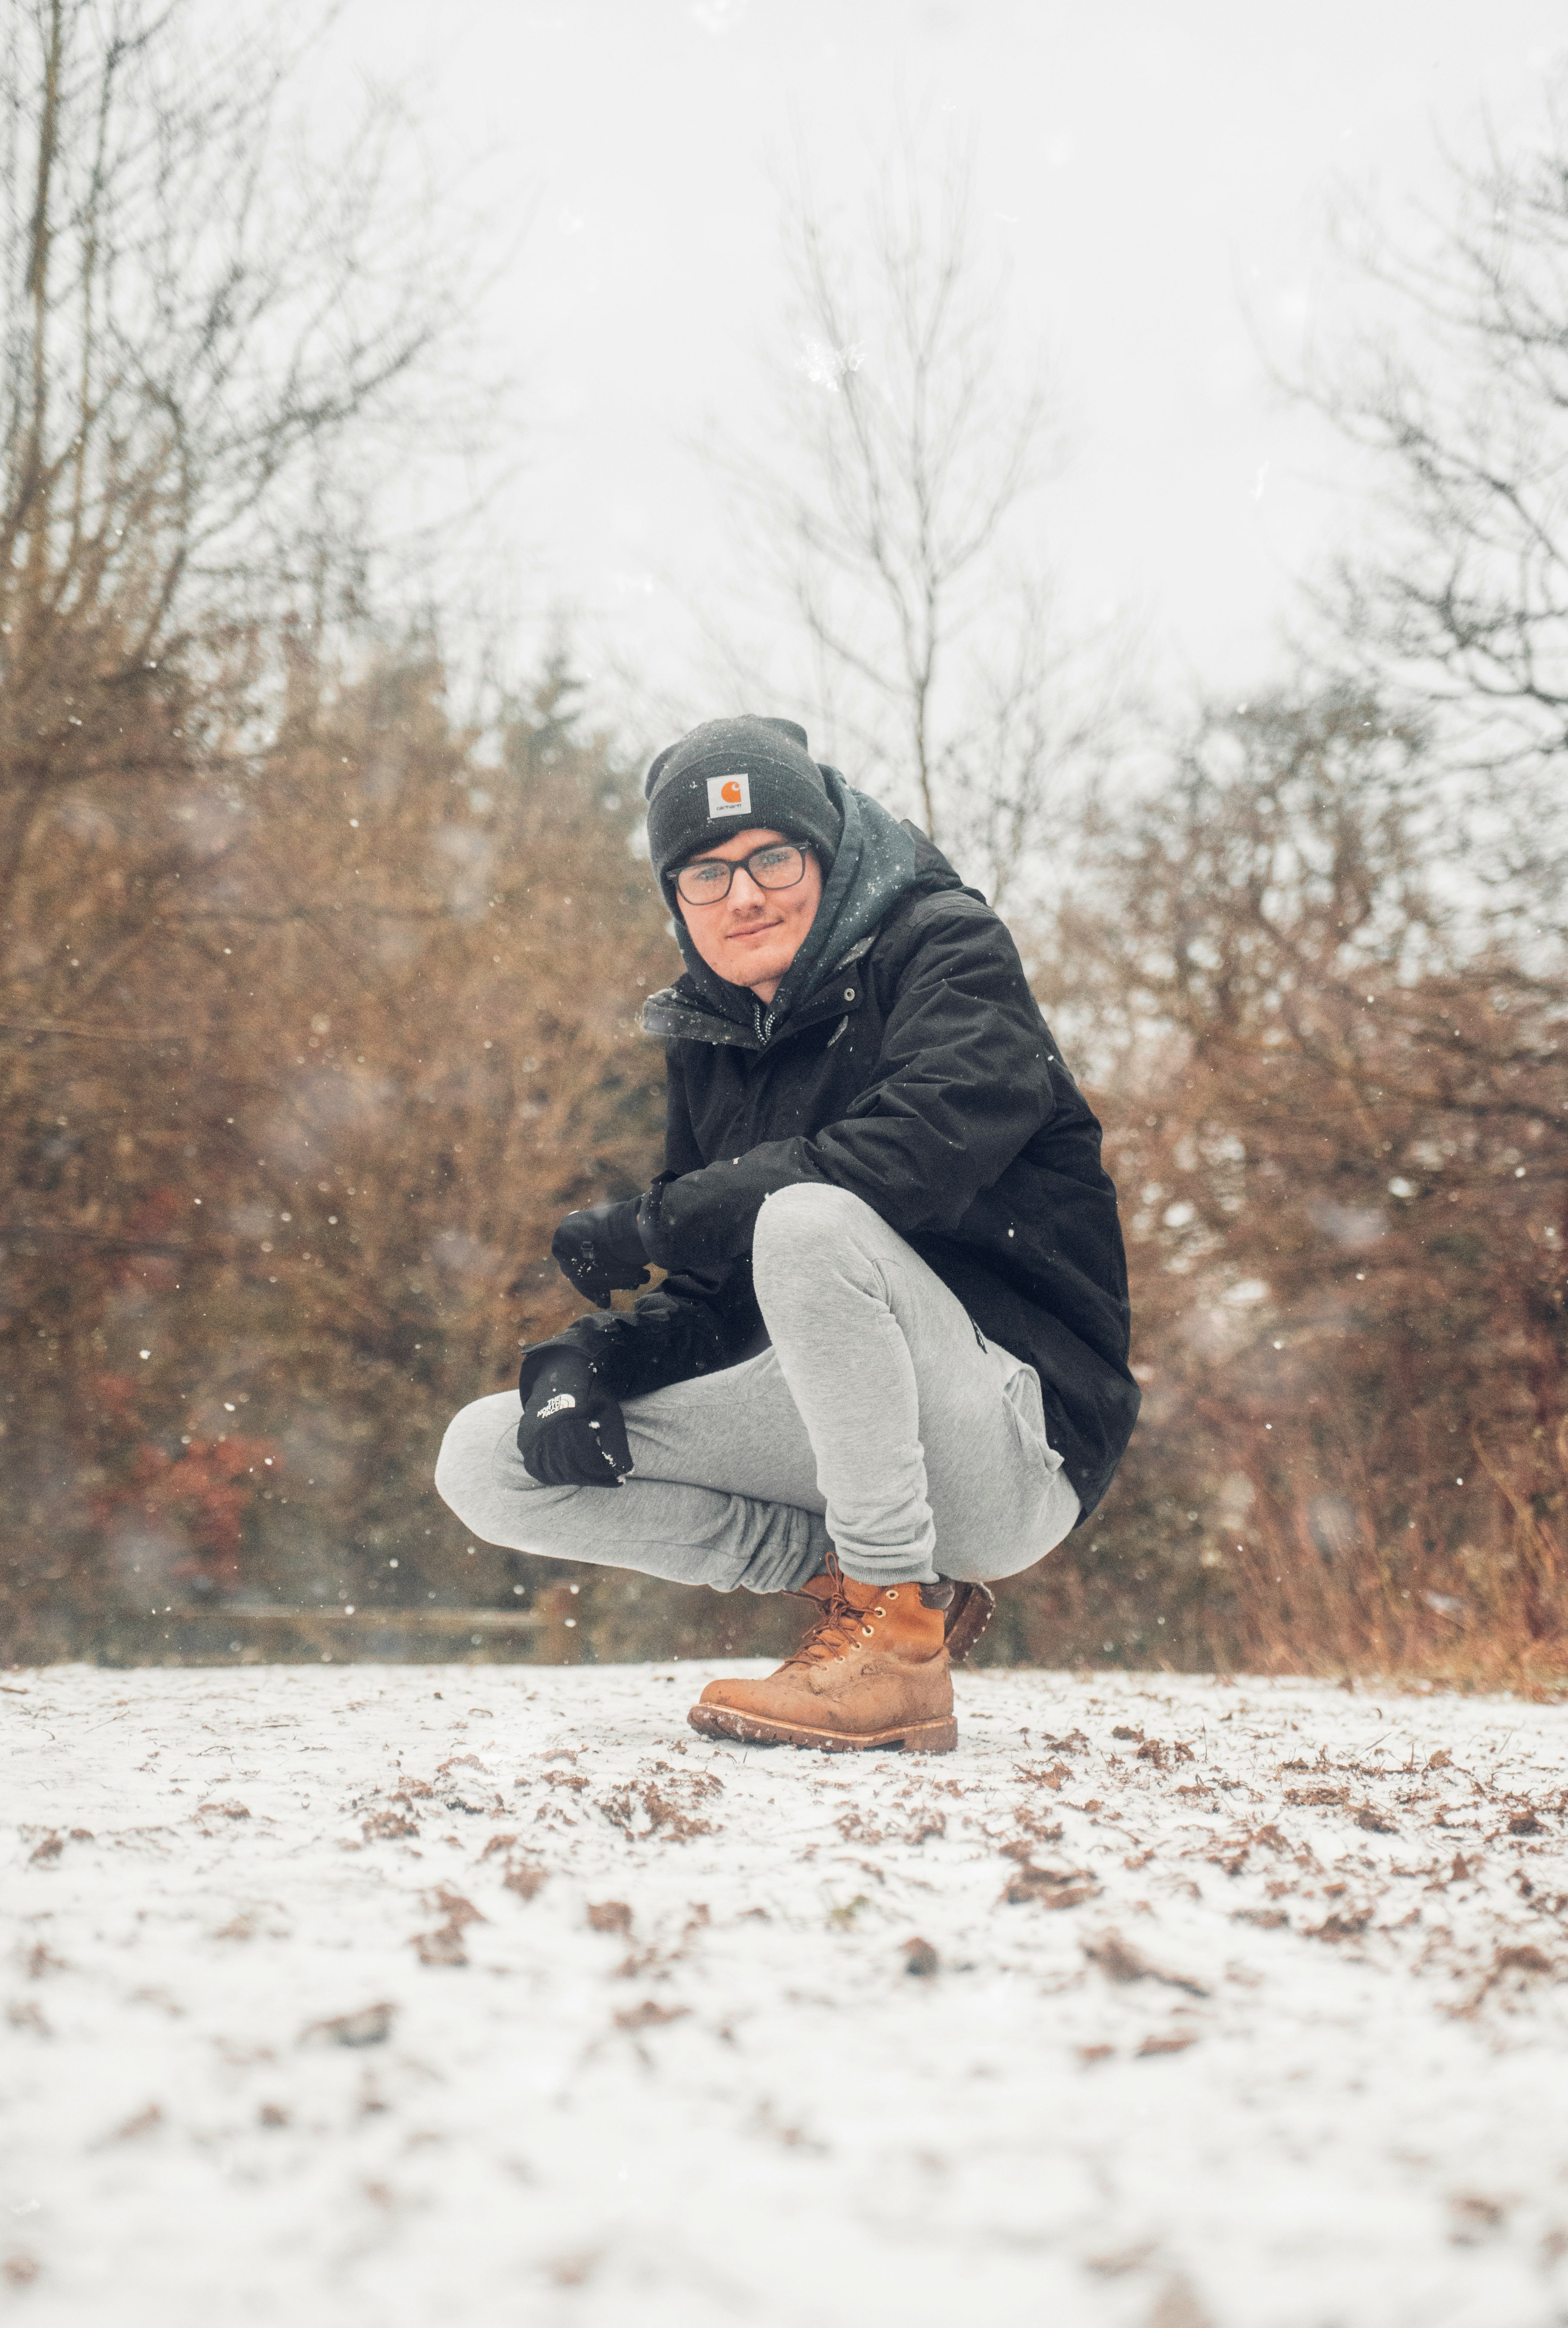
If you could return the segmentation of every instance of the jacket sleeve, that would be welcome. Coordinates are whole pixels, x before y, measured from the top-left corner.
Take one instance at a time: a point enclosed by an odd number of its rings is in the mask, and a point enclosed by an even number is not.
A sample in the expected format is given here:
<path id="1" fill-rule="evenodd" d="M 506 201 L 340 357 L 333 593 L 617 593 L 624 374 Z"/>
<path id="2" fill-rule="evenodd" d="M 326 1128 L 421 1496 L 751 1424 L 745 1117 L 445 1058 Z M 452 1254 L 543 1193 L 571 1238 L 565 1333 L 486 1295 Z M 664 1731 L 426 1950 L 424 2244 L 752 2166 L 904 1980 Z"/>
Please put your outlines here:
<path id="1" fill-rule="evenodd" d="M 621 1402 L 727 1366 L 750 1341 L 761 1325 L 748 1258 L 739 1257 L 712 1269 L 677 1272 L 636 1302 L 630 1313 L 593 1311 L 575 1319 L 560 1335 L 524 1351 L 519 1375 L 520 1394 L 526 1402 L 534 1378 L 553 1351 L 565 1346 L 582 1352 L 611 1395 Z M 670 1179 L 701 1166 L 677 1057 L 672 1046 L 667 1056 L 666 1169 L 653 1185 L 656 1192 Z"/>
<path id="2" fill-rule="evenodd" d="M 768 1195 L 789 1185 L 815 1181 L 856 1194 L 901 1234 L 952 1234 L 979 1192 L 992 1185 L 1052 1113 L 1052 1043 L 1010 935 L 989 907 L 949 895 L 932 906 L 897 976 L 875 1080 L 843 1118 L 814 1134 L 761 1144 L 733 1161 L 715 1162 L 660 1184 L 644 1202 L 639 1223 L 651 1257 L 668 1269 L 713 1268 L 749 1252 L 758 1211 Z"/>

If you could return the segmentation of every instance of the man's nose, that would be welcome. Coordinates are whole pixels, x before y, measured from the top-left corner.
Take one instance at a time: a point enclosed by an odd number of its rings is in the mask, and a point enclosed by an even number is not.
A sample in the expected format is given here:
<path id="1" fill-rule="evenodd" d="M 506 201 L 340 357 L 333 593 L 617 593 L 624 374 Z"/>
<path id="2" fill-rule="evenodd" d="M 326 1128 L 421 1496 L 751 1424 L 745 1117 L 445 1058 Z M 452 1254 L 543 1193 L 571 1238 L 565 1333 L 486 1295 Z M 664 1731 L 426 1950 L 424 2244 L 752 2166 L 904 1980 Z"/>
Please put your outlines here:
<path id="1" fill-rule="evenodd" d="M 766 893 L 755 879 L 748 867 L 742 865 L 735 867 L 732 878 L 732 903 L 749 906 L 753 900 L 759 903 L 765 902 Z M 750 897 L 739 886 L 742 880 L 751 892 Z"/>

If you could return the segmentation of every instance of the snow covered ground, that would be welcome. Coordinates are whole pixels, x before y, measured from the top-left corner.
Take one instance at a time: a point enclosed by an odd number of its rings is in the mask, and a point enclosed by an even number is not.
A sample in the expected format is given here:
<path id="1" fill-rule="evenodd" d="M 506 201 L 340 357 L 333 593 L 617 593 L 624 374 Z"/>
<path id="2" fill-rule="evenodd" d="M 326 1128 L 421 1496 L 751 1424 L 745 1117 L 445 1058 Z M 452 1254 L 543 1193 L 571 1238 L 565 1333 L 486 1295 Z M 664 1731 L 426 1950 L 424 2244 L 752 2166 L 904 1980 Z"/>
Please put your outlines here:
<path id="1" fill-rule="evenodd" d="M 685 1729 L 685 1708 L 714 1668 L 333 1667 L 11 1674 L 0 1702 L 6 1739 L 5 2138 L 0 2296 L 26 2328 L 291 2323 L 301 2328 L 1541 2328 L 1568 2320 L 1568 1708 L 1152 1676 L 960 1676 L 961 1748 L 952 1758 L 837 1759 L 712 1745 Z"/>

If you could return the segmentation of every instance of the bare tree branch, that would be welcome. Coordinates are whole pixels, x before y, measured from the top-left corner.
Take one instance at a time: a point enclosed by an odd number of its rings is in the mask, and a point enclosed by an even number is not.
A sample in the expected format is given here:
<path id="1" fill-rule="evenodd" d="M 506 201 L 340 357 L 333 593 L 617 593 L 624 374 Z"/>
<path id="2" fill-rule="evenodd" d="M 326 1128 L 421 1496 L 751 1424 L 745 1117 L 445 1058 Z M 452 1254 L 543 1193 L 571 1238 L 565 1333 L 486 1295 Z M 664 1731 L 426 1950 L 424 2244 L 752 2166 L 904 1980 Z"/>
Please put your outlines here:
<path id="1" fill-rule="evenodd" d="M 798 361 L 779 378 L 783 422 L 769 452 L 733 446 L 721 455 L 751 569 L 784 608 L 805 652 L 798 686 L 807 711 L 859 781 L 906 808 L 996 896 L 1039 863 L 1057 793 L 1106 740 L 1123 656 L 1068 635 L 1026 531 L 1037 494 L 1060 462 L 1060 431 L 1039 364 L 1016 385 L 1004 350 L 1005 278 L 978 256 L 973 154 L 950 145 L 934 171 L 916 133 L 906 130 L 855 234 L 823 213 L 803 162 L 784 198 Z"/>
<path id="2" fill-rule="evenodd" d="M 1446 216 L 1423 215 L 1415 236 L 1402 241 L 1365 205 L 1340 222 L 1337 240 L 1352 275 L 1374 294 L 1377 317 L 1348 343 L 1312 356 L 1292 386 L 1367 457 L 1385 525 L 1376 546 L 1342 559 L 1316 599 L 1350 665 L 1367 681 L 1431 708 L 1447 813 L 1470 873 L 1489 890 L 1491 916 L 1568 941 L 1568 788 L 1562 773 L 1568 745 L 1568 81 L 1548 91 L 1545 139 L 1507 147 L 1490 131 L 1479 160 L 1447 156 L 1451 201 Z"/>

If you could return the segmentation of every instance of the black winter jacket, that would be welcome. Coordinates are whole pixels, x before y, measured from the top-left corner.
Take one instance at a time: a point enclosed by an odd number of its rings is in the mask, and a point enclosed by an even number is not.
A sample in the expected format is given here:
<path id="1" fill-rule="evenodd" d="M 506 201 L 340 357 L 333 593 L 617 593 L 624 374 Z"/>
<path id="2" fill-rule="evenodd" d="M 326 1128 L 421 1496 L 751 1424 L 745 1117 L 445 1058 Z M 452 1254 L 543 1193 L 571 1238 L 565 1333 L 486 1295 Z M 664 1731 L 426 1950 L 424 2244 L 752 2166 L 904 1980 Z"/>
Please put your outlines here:
<path id="1" fill-rule="evenodd" d="M 1107 1488 L 1136 1420 L 1140 1395 L 1127 1364 L 1130 1307 L 1114 1186 L 1100 1162 L 1100 1129 L 1060 1058 L 1003 924 L 920 834 L 917 877 L 873 934 L 834 966 L 770 1037 L 759 1009 L 751 1028 L 713 1008 L 687 975 L 647 1002 L 643 1026 L 667 1044 L 666 1164 L 639 1219 L 651 1257 L 671 1274 L 630 1312 L 584 1316 L 556 1339 L 585 1350 L 613 1394 L 623 1399 L 731 1364 L 764 1338 L 751 1279 L 750 1250 L 758 1208 L 772 1191 L 802 1181 L 850 1189 L 900 1233 L 960 1300 L 982 1332 L 1038 1371 L 1048 1432 L 1087 1516 Z M 524 1358 L 523 1391 L 550 1347 L 542 1344 Z"/>

